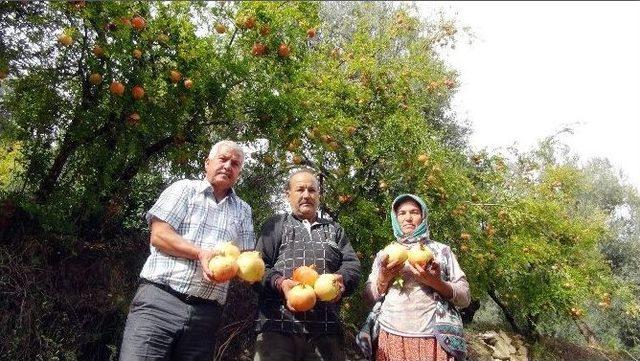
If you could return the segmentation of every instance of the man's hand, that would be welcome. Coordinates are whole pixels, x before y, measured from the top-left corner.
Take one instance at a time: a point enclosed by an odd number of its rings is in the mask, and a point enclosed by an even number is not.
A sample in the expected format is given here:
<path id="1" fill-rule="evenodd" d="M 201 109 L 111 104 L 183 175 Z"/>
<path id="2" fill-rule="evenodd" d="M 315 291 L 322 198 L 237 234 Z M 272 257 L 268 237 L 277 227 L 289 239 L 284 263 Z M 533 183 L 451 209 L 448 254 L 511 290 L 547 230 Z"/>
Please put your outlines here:
<path id="1" fill-rule="evenodd" d="M 289 291 L 295 286 L 299 284 L 299 282 L 297 282 L 291 279 L 286 278 L 282 281 L 281 285 L 281 289 L 286 301 L 286 306 L 289 310 L 293 312 L 297 312 L 291 305 L 289 302 L 288 295 Z"/>
<path id="2" fill-rule="evenodd" d="M 330 302 L 334 303 L 339 302 L 345 290 L 343 276 L 339 274 L 333 274 L 335 275 L 335 279 L 338 286 L 338 293 L 336 297 L 332 300 L 328 302 Z"/>
<path id="3" fill-rule="evenodd" d="M 212 258 L 217 255 L 221 255 L 221 252 L 216 250 L 208 250 L 200 249 L 197 254 L 197 257 L 202 269 L 204 279 L 210 282 L 215 282 L 213 276 L 213 272 L 209 268 L 209 263 Z"/>

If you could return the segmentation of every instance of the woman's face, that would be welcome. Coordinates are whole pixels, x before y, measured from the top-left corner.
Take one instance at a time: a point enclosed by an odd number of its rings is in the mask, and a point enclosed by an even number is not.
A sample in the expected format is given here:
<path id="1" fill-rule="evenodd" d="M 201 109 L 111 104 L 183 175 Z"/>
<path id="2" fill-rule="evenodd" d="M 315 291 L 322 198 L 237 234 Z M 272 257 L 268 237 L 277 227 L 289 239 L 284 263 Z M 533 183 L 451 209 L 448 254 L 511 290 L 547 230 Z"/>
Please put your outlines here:
<path id="1" fill-rule="evenodd" d="M 413 232 L 416 228 L 422 221 L 422 213 L 421 209 L 418 204 L 412 200 L 408 200 L 401 203 L 397 208 L 396 213 L 397 219 L 402 231 L 405 235 Z"/>

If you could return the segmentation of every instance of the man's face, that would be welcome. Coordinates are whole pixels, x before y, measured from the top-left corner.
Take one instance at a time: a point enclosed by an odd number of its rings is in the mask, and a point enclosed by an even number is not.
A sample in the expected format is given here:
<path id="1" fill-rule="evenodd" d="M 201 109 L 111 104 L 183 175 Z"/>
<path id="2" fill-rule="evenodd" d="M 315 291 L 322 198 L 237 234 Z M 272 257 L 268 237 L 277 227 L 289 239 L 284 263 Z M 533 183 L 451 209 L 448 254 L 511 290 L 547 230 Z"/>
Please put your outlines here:
<path id="1" fill-rule="evenodd" d="M 303 172 L 294 175 L 290 181 L 288 192 L 288 198 L 293 214 L 300 218 L 305 219 L 311 222 L 315 220 L 319 203 L 319 192 L 317 179 L 310 173 Z"/>
<path id="2" fill-rule="evenodd" d="M 242 164 L 242 156 L 236 151 L 228 147 L 221 147 L 216 155 L 211 158 L 207 158 L 205 162 L 206 178 L 212 184 L 216 190 L 226 190 L 232 187 L 238 179 Z"/>

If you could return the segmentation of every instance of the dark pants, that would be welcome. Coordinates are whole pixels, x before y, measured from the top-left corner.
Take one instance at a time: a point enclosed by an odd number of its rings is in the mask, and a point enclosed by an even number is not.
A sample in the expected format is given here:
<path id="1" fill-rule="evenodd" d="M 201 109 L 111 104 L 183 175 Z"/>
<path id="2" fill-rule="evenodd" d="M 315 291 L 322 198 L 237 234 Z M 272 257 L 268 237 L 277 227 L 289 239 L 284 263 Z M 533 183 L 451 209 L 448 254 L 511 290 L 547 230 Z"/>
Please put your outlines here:
<path id="1" fill-rule="evenodd" d="M 263 332 L 258 335 L 255 346 L 256 350 L 254 361 L 341 361 L 345 361 L 344 342 L 342 335 L 314 335 L 292 334 L 283 334 L 275 332 Z"/>
<path id="2" fill-rule="evenodd" d="M 222 314 L 222 308 L 217 302 L 188 299 L 150 283 L 141 283 L 132 302 L 126 323 L 120 354 L 120 361 L 159 360 L 195 360 L 212 361 L 216 339 L 216 335 Z"/>

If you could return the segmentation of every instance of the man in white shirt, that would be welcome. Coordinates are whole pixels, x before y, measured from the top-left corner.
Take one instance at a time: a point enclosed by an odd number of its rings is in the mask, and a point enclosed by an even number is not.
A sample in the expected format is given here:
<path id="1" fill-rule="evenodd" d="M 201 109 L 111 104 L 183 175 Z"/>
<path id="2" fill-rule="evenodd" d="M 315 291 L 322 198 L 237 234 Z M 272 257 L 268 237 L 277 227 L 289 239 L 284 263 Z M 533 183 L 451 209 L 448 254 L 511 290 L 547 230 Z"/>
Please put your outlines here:
<path id="1" fill-rule="evenodd" d="M 223 242 L 231 241 L 242 249 L 253 249 L 255 244 L 250 206 L 236 195 L 231 187 L 237 182 L 243 165 L 244 155 L 240 145 L 230 141 L 221 141 L 213 146 L 205 163 L 206 180 L 181 180 L 167 187 L 145 217 L 151 226 L 150 254 L 140 274 L 141 283 L 131 305 L 125 328 L 119 360 L 212 360 L 216 336 L 228 290 L 228 282 L 216 283 L 208 266 L 209 260 L 218 253 L 213 248 Z"/>

